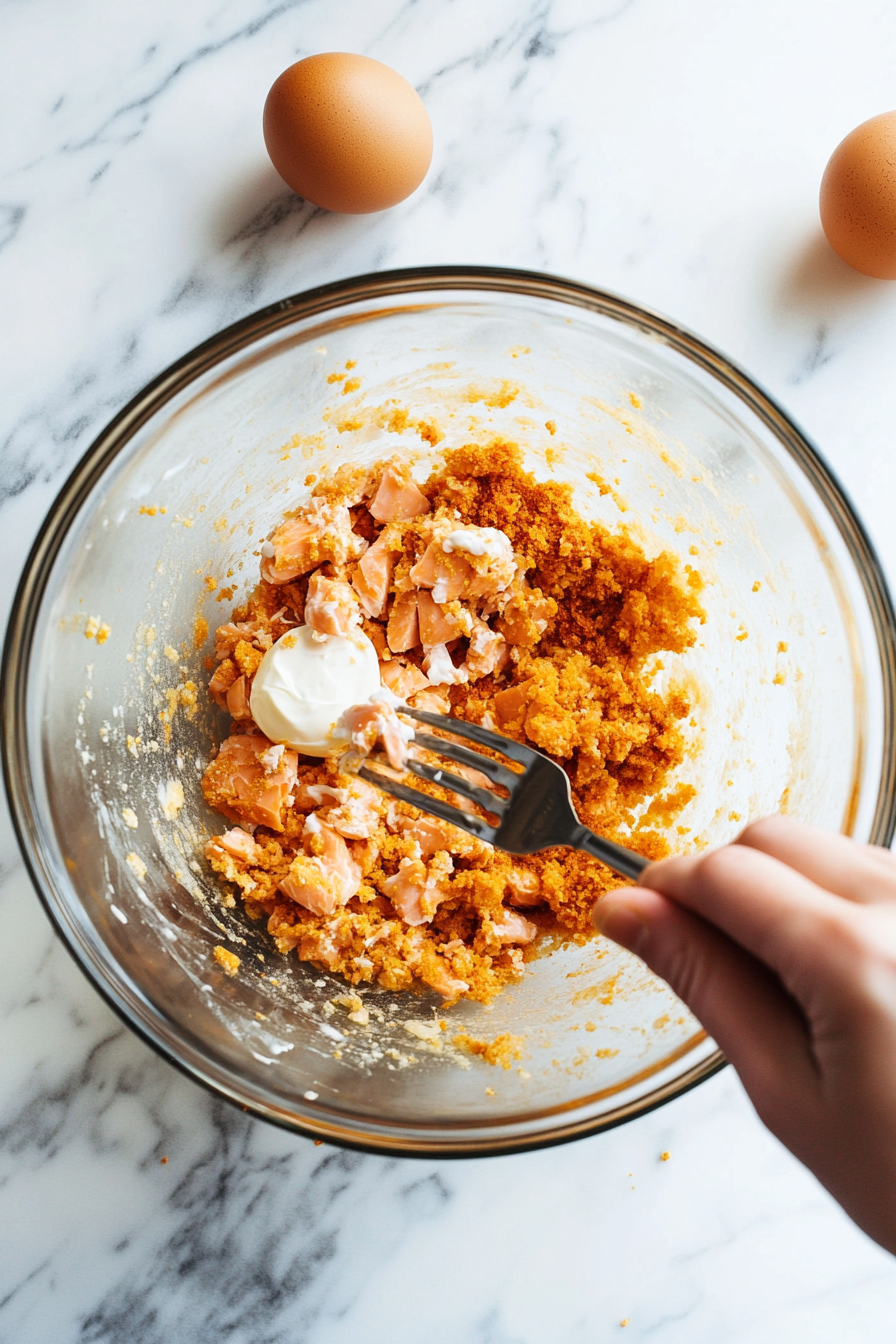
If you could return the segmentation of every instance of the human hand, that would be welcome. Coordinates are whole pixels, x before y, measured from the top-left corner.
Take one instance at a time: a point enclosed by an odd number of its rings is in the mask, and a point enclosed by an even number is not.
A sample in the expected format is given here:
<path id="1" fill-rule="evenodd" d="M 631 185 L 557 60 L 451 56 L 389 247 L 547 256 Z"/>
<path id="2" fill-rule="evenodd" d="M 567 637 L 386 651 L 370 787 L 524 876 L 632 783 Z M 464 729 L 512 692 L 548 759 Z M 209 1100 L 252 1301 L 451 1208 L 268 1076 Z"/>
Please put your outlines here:
<path id="1" fill-rule="evenodd" d="M 593 917 L 598 930 L 637 954 L 686 1002 L 735 1067 L 762 1121 L 820 1180 L 854 1220 L 879 1243 L 896 1254 L 896 857 L 883 848 L 863 845 L 783 817 L 771 817 L 749 826 L 734 844 L 706 854 L 668 859 L 647 866 L 639 887 L 614 890 L 597 903 Z"/>

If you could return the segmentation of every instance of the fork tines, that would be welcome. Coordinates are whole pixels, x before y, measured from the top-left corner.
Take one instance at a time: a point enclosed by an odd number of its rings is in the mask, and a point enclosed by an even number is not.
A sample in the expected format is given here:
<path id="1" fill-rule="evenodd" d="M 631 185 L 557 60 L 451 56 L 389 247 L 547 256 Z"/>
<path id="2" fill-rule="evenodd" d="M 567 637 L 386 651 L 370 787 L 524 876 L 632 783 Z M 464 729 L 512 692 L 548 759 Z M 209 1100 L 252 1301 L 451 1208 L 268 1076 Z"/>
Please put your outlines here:
<path id="1" fill-rule="evenodd" d="M 516 783 L 521 779 L 520 773 L 453 740 L 460 736 L 501 754 L 520 765 L 527 765 L 535 754 L 522 745 L 462 720 L 401 706 L 399 712 L 452 736 L 448 737 L 416 732 L 413 744 L 482 774 L 502 793 L 480 786 L 452 772 L 413 758 L 406 760 L 407 771 L 472 802 L 497 821 L 496 826 L 486 819 L 401 783 L 394 775 L 384 757 L 370 756 L 370 763 L 390 770 L 388 774 L 364 765 L 359 772 L 360 776 L 400 799 L 466 830 L 481 839 L 493 842 Z"/>

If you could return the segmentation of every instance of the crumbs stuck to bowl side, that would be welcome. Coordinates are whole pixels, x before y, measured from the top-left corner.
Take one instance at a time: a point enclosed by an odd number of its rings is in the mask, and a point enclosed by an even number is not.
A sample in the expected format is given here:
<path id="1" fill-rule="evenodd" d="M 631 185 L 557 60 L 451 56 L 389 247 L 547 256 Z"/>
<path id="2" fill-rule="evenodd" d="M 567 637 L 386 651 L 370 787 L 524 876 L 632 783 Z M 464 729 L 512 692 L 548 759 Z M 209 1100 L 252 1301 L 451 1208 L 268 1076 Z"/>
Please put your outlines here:
<path id="1" fill-rule="evenodd" d="M 678 821 L 677 847 L 727 841 L 749 818 L 779 809 L 885 844 L 893 833 L 892 729 L 894 621 L 881 573 L 848 503 L 798 430 L 741 372 L 682 330 L 615 297 L 548 277 L 501 271 L 429 270 L 364 277 L 283 302 L 231 328 L 158 379 L 97 440 L 56 501 L 22 584 L 8 634 L 4 750 L 16 824 L 31 871 L 57 928 L 91 979 L 135 1029 L 200 1081 L 265 1118 L 332 1141 L 407 1154 L 465 1155 L 509 1151 L 577 1137 L 638 1114 L 709 1075 L 722 1059 L 685 1008 L 640 963 L 604 940 L 556 945 L 489 1008 L 461 1003 L 444 1029 L 440 999 L 357 987 L 279 954 L 213 878 L 200 853 L 215 824 L 198 784 L 219 730 L 205 692 L 210 630 L 255 581 L 263 540 L 285 510 L 301 505 L 322 468 L 410 452 L 428 461 L 446 447 L 498 437 L 519 443 L 533 472 L 572 483 L 576 508 L 612 528 L 627 527 L 650 555 L 670 548 L 701 573 L 707 620 L 693 649 L 657 664 L 655 685 L 686 684 L 693 706 L 688 755 L 678 774 L 697 791 Z"/>

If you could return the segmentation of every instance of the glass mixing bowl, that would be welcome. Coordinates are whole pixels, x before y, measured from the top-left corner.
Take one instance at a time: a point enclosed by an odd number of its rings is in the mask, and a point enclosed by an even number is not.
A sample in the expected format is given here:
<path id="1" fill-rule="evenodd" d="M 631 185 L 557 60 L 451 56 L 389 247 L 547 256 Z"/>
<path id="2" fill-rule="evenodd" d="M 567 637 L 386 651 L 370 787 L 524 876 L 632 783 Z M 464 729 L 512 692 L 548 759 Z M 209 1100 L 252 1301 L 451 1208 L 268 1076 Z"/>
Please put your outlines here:
<path id="1" fill-rule="evenodd" d="M 260 1116 L 315 1137 L 384 1152 L 456 1156 L 524 1149 L 587 1134 L 640 1114 L 709 1076 L 725 1062 L 690 1013 L 637 960 L 602 940 L 545 954 L 489 1009 L 463 1002 L 449 1014 L 476 1038 L 524 1037 L 522 1060 L 506 1070 L 431 1044 L 414 1032 L 442 1010 L 439 998 L 363 989 L 373 1020 L 364 1028 L 331 1002 L 345 983 L 273 950 L 265 932 L 227 903 L 201 858 L 202 839 L 221 824 L 204 806 L 198 782 L 219 725 L 203 691 L 210 633 L 231 605 L 221 586 L 242 594 L 254 580 L 259 542 L 284 512 L 308 496 L 308 474 L 337 463 L 431 449 L 414 424 L 437 421 L 449 445 L 500 435 L 522 443 L 533 471 L 572 482 L 579 510 L 612 526 L 629 525 L 650 554 L 671 547 L 704 576 L 707 619 L 695 647 L 656 675 L 688 684 L 694 706 L 687 758 L 676 776 L 698 788 L 676 832 L 677 848 L 728 841 L 748 819 L 778 809 L 864 839 L 888 844 L 894 830 L 894 616 L 883 578 L 860 524 L 824 464 L 785 414 L 732 364 L 675 324 L 608 294 L 547 276 L 500 270 L 429 269 L 364 276 L 287 299 L 231 327 L 184 358 L 143 391 L 96 440 L 61 492 L 30 555 L 8 631 L 4 686 L 4 753 L 15 823 L 34 882 L 60 934 L 97 988 L 136 1031 L 189 1075 Z M 239 975 L 228 979 L 211 954 L 218 943 L 240 954 Z"/>

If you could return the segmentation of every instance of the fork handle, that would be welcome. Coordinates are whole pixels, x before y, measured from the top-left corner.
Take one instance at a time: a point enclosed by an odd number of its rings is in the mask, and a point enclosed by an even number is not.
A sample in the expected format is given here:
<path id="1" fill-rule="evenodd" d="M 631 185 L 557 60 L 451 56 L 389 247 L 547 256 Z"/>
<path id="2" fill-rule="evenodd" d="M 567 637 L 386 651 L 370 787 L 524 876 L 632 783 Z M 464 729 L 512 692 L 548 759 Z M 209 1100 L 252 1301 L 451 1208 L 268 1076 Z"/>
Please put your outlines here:
<path id="1" fill-rule="evenodd" d="M 630 880 L 636 880 L 651 861 L 644 857 L 606 838 L 599 836 L 582 824 L 575 828 L 568 842 L 573 847 L 598 859 L 619 875 Z"/>

